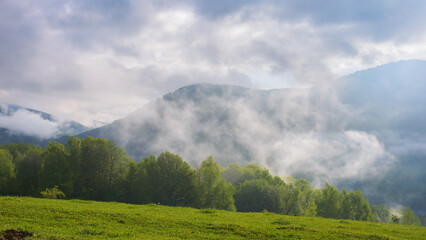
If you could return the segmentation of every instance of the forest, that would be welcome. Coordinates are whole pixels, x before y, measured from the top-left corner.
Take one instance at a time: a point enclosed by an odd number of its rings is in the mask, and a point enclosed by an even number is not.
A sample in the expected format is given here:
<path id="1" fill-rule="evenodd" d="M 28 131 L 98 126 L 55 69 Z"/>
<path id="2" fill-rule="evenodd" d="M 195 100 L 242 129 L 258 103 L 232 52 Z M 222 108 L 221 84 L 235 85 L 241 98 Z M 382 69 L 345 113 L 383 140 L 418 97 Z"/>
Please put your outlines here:
<path id="1" fill-rule="evenodd" d="M 72 136 L 63 144 L 52 141 L 44 148 L 26 143 L 0 145 L 0 195 L 75 199 L 122 202 L 136 204 L 146 204 L 151 203 L 170 206 L 185 206 L 203 209 L 220 209 L 243 212 L 269 212 L 297 216 L 315 216 L 327 218 L 399 223 L 410 225 L 425 225 L 425 214 L 418 216 L 407 206 L 400 214 L 391 214 L 391 209 L 385 205 L 371 206 L 360 190 L 349 192 L 345 189 L 339 190 L 327 183 L 320 189 L 313 188 L 307 180 L 301 178 L 295 179 L 289 177 L 284 180 L 271 174 L 268 169 L 254 164 L 243 166 L 232 164 L 224 168 L 217 164 L 212 156 L 207 157 L 198 168 L 194 169 L 178 155 L 166 151 L 157 156 L 151 155 L 138 162 L 130 159 L 122 149 L 113 142 L 106 139 L 89 137 L 82 139 Z"/>

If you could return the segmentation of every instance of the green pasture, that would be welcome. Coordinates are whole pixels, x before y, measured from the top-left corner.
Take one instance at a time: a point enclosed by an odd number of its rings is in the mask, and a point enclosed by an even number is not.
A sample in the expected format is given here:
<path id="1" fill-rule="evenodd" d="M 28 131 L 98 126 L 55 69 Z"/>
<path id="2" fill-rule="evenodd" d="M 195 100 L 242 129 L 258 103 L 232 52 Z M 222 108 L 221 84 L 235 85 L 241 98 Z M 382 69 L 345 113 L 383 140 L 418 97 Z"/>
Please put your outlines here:
<path id="1" fill-rule="evenodd" d="M 7 230 L 12 229 L 30 233 L 25 239 L 426 239 L 426 227 L 343 220 L 337 220 L 314 217 L 294 217 L 265 212 L 261 213 L 244 213 L 207 209 L 200 209 L 177 207 L 170 207 L 152 204 L 146 205 L 137 205 L 109 202 L 102 202 L 75 200 L 54 200 L 25 197 L 0 197 L 0 234 Z"/>

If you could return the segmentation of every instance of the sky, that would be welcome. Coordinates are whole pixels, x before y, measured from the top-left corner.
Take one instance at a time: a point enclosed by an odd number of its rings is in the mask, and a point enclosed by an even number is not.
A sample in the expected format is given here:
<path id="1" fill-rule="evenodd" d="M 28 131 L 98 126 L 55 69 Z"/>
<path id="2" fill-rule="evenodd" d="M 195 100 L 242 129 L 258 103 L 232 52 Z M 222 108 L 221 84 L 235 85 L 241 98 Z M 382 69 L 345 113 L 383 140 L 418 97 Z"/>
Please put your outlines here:
<path id="1" fill-rule="evenodd" d="M 183 86 L 198 83 L 230 84 L 260 89 L 312 86 L 322 85 L 349 73 L 395 61 L 410 59 L 426 59 L 426 1 L 394 0 L 374 1 L 366 0 L 342 1 L 338 0 L 322 1 L 294 0 L 280 1 L 266 0 L 202 1 L 198 0 L 186 1 L 159 0 L 155 1 L 112 0 L 100 1 L 66 0 L 62 1 L 46 0 L 0 0 L 0 103 L 16 104 L 54 114 L 61 118 L 75 120 L 89 126 L 96 126 L 95 121 L 110 122 L 123 117 L 165 94 Z"/>

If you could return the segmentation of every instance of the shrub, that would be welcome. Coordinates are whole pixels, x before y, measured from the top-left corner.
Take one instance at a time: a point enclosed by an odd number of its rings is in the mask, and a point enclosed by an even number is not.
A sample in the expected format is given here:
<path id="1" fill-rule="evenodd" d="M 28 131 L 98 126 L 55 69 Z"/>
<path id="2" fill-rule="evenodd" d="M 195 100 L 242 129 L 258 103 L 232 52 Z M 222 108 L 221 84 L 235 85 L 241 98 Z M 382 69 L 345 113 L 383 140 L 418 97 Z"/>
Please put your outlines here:
<path id="1" fill-rule="evenodd" d="M 46 190 L 39 193 L 41 194 L 43 198 L 54 199 L 63 199 L 65 198 L 65 194 L 60 190 L 59 191 L 58 186 L 54 186 L 53 188 L 46 188 Z"/>

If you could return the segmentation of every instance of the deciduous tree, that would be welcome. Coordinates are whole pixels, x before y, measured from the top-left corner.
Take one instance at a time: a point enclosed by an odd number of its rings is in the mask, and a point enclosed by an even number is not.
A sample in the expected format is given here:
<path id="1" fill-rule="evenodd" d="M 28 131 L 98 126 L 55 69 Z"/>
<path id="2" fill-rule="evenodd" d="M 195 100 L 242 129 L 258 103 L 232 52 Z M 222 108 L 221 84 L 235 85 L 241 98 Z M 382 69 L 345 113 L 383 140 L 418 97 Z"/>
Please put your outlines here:
<path id="1" fill-rule="evenodd" d="M 202 208 L 210 208 L 223 209 L 228 210 L 235 211 L 234 200 L 233 195 L 235 191 L 234 187 L 230 184 L 226 183 L 226 180 L 221 176 L 222 171 L 221 167 L 215 162 L 212 156 L 210 156 L 202 162 L 201 166 L 198 171 L 199 193 L 199 206 Z"/>
<path id="2" fill-rule="evenodd" d="M 0 194 L 9 194 L 12 189 L 11 188 L 12 181 L 14 180 L 15 176 L 15 171 L 14 173 L 15 168 L 14 164 L 12 160 L 12 157 L 7 149 L 0 149 Z"/>
<path id="3" fill-rule="evenodd" d="M 40 181 L 39 186 L 40 190 L 42 190 L 55 187 L 55 186 L 66 194 L 71 194 L 73 190 L 72 175 L 72 171 L 70 163 L 67 158 L 67 152 L 64 145 L 53 141 L 44 149 L 44 153 L 42 155 L 42 167 L 40 173 Z"/>
<path id="4" fill-rule="evenodd" d="M 420 220 L 415 214 L 413 210 L 408 206 L 403 209 L 401 219 L 401 223 L 407 225 L 420 225 Z"/>

